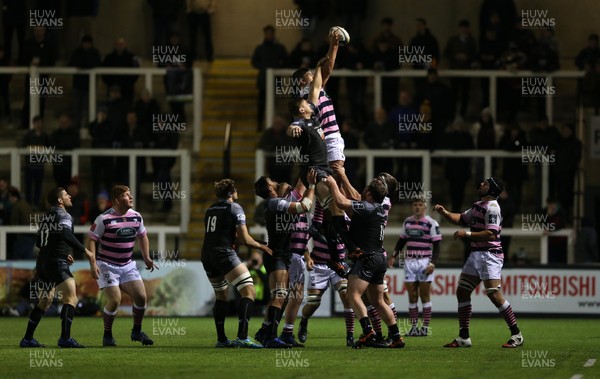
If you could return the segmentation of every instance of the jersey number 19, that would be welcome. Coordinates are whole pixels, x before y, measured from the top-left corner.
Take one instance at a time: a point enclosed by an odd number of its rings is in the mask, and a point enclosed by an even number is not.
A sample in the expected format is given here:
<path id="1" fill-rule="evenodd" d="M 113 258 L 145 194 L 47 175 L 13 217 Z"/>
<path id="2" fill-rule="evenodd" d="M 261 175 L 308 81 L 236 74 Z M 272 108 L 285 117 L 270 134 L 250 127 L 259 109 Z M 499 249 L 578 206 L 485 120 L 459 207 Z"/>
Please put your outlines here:
<path id="1" fill-rule="evenodd" d="M 207 234 L 209 232 L 213 232 L 216 230 L 217 216 L 209 216 L 207 220 L 206 230 Z"/>

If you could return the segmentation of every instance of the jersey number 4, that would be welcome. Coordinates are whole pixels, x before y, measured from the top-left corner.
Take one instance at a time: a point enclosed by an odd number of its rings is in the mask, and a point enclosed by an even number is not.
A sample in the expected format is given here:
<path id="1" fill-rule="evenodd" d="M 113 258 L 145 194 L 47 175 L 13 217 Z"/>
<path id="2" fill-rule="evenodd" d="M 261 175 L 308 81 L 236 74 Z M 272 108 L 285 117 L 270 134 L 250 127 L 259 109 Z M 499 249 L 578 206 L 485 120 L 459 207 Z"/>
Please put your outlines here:
<path id="1" fill-rule="evenodd" d="M 217 216 L 209 216 L 207 220 L 206 231 L 207 232 L 214 232 L 216 229 L 217 220 Z"/>

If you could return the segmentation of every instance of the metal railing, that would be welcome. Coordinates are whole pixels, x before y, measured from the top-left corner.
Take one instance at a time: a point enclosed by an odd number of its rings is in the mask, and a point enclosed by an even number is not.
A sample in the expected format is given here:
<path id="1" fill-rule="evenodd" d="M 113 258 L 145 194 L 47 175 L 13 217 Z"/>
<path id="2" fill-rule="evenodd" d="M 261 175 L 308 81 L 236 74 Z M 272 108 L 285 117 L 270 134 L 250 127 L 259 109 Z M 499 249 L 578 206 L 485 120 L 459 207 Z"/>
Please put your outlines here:
<path id="1" fill-rule="evenodd" d="M 152 251 L 157 251 L 163 254 L 166 250 L 166 235 L 178 235 L 183 232 L 180 226 L 145 226 L 147 233 L 151 235 L 157 235 L 157 245 L 158 249 L 149 249 Z M 7 259 L 7 234 L 36 234 L 37 230 L 32 226 L 0 226 L 0 261 Z M 90 229 L 90 225 L 78 225 L 74 227 L 74 234 L 86 234 Z"/>
<path id="2" fill-rule="evenodd" d="M 174 150 L 164 150 L 156 149 L 152 150 L 134 149 L 76 149 L 66 151 L 56 150 L 51 153 L 55 155 L 72 156 L 71 171 L 73 176 L 80 174 L 81 162 L 81 157 L 128 157 L 129 177 L 129 186 L 132 194 L 137 193 L 137 184 L 135 178 L 137 178 L 137 157 L 174 157 L 179 159 L 181 188 L 188 191 L 185 196 L 181 196 L 180 201 L 180 222 L 178 226 L 161 226 L 159 232 L 159 244 L 162 238 L 164 243 L 165 234 L 172 234 L 187 233 L 190 217 L 191 166 L 190 152 L 184 149 Z M 35 154 L 26 148 L 0 148 L 0 156 L 10 155 L 10 183 L 20 188 L 21 178 L 21 156 Z M 0 237 L 8 233 L 21 233 L 29 231 L 28 227 L 14 226 L 0 226 Z M 5 240 L 0 239 L 0 259 L 2 259 L 2 251 L 6 255 Z"/>
<path id="3" fill-rule="evenodd" d="M 25 67 L 21 66 L 19 67 L 0 67 L 0 74 L 21 74 L 30 75 L 30 83 L 35 83 L 39 86 L 39 79 L 40 75 L 88 75 L 89 79 L 89 122 L 93 121 L 96 116 L 96 112 L 98 104 L 97 95 L 97 76 L 106 74 L 115 75 L 139 75 L 144 77 L 144 85 L 152 94 L 153 84 L 152 77 L 155 75 L 166 75 L 168 69 L 164 68 L 107 68 L 81 69 L 70 67 L 41 67 L 35 66 Z M 200 150 L 200 143 L 202 136 L 202 112 L 203 78 L 200 68 L 192 68 L 193 76 L 193 119 L 192 123 L 193 137 L 193 151 L 197 154 Z M 40 91 L 32 90 L 30 84 L 29 97 L 30 104 L 29 113 L 29 120 L 40 113 Z"/>
<path id="4" fill-rule="evenodd" d="M 489 107 L 493 118 L 497 120 L 497 78 L 513 78 L 543 77 L 549 80 L 544 84 L 549 88 L 554 86 L 554 80 L 558 78 L 581 78 L 586 74 L 582 71 L 565 70 L 550 72 L 515 71 L 501 70 L 446 70 L 442 69 L 437 71 L 440 78 L 451 77 L 482 78 L 490 79 L 489 88 Z M 362 70 L 335 69 L 331 75 L 337 77 L 373 77 L 374 110 L 382 107 L 382 80 L 389 77 L 404 78 L 427 77 L 427 70 L 407 70 L 385 71 Z M 276 91 L 267 91 L 265 110 L 265 127 L 269 127 L 275 113 L 275 103 Z M 266 78 L 266 89 L 275 89 L 275 76 L 290 77 L 294 70 L 286 69 L 267 69 Z M 547 96 L 545 100 L 546 104 L 546 111 L 550 124 L 554 123 L 553 96 Z"/>
<path id="5" fill-rule="evenodd" d="M 379 158 L 421 158 L 422 163 L 421 167 L 422 191 L 426 193 L 432 190 L 431 159 L 436 158 L 482 158 L 484 162 L 484 173 L 486 178 L 492 175 L 492 159 L 497 158 L 522 158 L 522 153 L 493 150 L 484 151 L 480 150 L 438 150 L 432 152 L 428 150 L 383 150 L 371 149 L 367 150 L 344 150 L 344 156 L 349 157 L 366 158 L 366 181 L 375 177 L 374 166 L 374 159 Z M 501 231 L 503 236 L 515 236 L 538 237 L 540 241 L 540 260 L 542 264 L 548 264 L 548 236 L 566 236 L 568 240 L 568 249 L 567 256 L 569 265 L 575 262 L 574 242 L 576 234 L 574 229 L 563 229 L 551 232 L 549 234 L 516 228 L 505 228 Z M 262 150 L 256 150 L 255 163 L 256 178 L 265 175 L 265 158 L 274 156 L 274 153 L 267 153 Z M 542 193 L 540 199 L 542 209 L 549 194 L 549 165 L 542 165 Z M 266 237 L 266 231 L 264 227 L 255 226 L 249 229 L 252 234 L 262 234 Z M 399 235 L 401 228 L 388 225 L 386 229 L 387 234 Z M 442 234 L 450 236 L 457 228 L 440 228 Z M 257 205 L 261 202 L 261 198 L 255 197 Z"/>
<path id="6" fill-rule="evenodd" d="M 503 237 L 507 236 L 514 237 L 532 237 L 539 238 L 540 250 L 540 264 L 548 264 L 548 237 L 567 237 L 567 264 L 575 264 L 575 250 L 574 248 L 576 235 L 574 229 L 564 229 L 553 232 L 549 234 L 542 233 L 538 233 L 517 228 L 503 228 L 501 233 Z M 249 229 L 250 234 L 255 236 L 260 235 L 266 242 L 267 238 L 267 231 L 265 227 L 259 226 L 254 226 Z M 397 238 L 403 230 L 402 227 L 396 227 L 388 225 L 385 229 L 385 235 Z M 440 233 L 445 237 L 451 239 L 458 227 L 440 227 Z"/>

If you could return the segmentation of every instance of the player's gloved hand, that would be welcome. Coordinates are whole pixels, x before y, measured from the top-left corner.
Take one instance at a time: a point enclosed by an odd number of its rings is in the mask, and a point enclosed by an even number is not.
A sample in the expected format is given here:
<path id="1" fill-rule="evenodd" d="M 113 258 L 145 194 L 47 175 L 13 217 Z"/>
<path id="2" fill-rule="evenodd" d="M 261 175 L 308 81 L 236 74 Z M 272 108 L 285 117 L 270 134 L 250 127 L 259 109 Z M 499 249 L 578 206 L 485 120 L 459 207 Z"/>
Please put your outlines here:
<path id="1" fill-rule="evenodd" d="M 331 269 L 338 275 L 343 278 L 347 279 L 349 275 L 350 271 L 350 268 L 343 262 L 330 260 L 328 261 L 327 262 L 327 266 Z"/>

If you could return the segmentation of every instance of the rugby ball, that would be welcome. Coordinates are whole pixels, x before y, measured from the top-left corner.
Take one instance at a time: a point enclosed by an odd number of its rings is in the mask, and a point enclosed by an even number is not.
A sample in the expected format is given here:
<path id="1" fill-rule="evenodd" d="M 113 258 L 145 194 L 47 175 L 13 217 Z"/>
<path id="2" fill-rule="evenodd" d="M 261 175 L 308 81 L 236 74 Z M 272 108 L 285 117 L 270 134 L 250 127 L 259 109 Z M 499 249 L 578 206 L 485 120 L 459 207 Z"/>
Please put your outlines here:
<path id="1" fill-rule="evenodd" d="M 335 26 L 330 29 L 330 34 L 337 32 L 340 36 L 339 44 L 340 46 L 344 46 L 350 43 L 350 37 L 349 33 L 342 27 L 340 26 Z"/>

